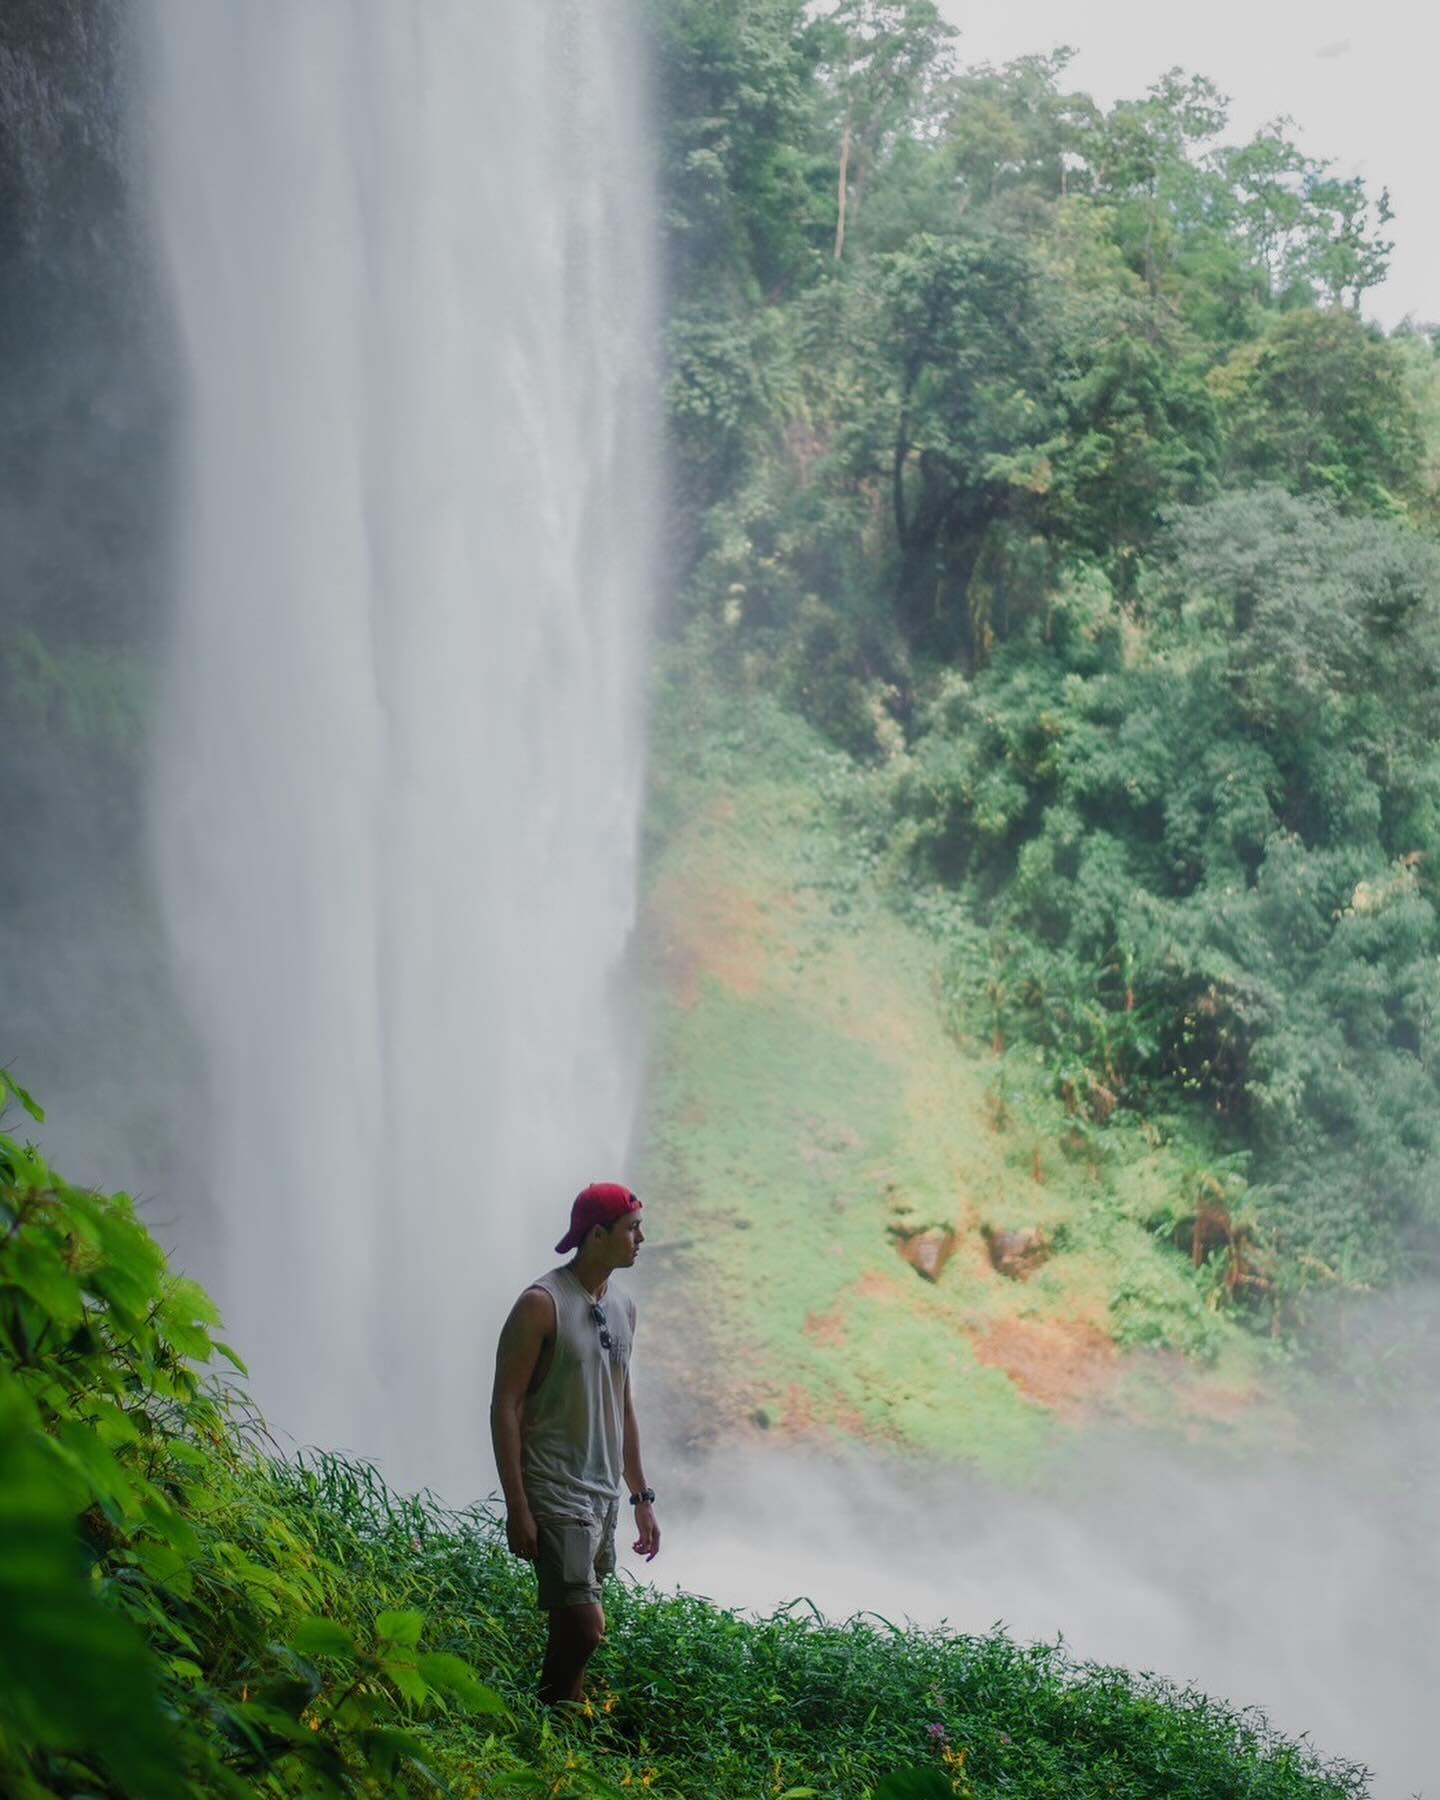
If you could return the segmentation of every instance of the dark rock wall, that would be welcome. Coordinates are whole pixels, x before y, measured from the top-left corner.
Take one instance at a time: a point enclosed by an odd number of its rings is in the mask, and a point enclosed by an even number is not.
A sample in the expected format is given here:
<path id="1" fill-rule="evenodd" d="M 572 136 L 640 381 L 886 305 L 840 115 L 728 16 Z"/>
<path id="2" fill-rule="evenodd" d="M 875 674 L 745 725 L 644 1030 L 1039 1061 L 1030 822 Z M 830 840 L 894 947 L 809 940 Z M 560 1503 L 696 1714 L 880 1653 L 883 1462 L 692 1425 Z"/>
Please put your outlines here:
<path id="1" fill-rule="evenodd" d="M 121 0 L 8 0 L 0 10 L 0 1055 L 50 1108 L 49 1147 L 83 1177 L 160 1193 L 173 1187 L 184 1066 L 149 873 L 143 803 L 157 656 L 170 602 L 166 573 L 175 406 L 169 330 L 148 244 L 139 185 L 131 21 Z"/>

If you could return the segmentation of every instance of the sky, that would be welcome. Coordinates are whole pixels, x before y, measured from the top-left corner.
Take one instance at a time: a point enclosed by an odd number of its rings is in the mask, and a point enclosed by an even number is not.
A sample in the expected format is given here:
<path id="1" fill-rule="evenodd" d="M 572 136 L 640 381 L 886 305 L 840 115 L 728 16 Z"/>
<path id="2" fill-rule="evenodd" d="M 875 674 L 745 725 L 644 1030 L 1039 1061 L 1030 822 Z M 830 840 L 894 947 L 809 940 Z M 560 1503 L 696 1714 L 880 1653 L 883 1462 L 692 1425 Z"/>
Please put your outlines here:
<path id="1" fill-rule="evenodd" d="M 1333 160 L 1337 175 L 1362 175 L 1373 194 L 1388 186 L 1395 215 L 1388 232 L 1396 244 L 1388 281 L 1367 295 L 1364 310 L 1390 328 L 1410 314 L 1420 321 L 1440 321 L 1440 205 L 1434 193 L 1440 99 L 1440 11 L 1421 0 L 1370 0 L 1361 8 L 1349 0 L 1211 0 L 1194 7 L 1129 0 L 1016 0 L 981 6 L 973 0 L 939 0 L 943 14 L 962 32 L 957 48 L 961 63 L 997 62 L 1066 45 L 1079 52 L 1069 71 L 1073 85 L 1104 103 L 1139 95 L 1171 66 L 1207 76 L 1232 100 L 1230 138 L 1244 138 L 1276 115 L 1290 116 L 1305 152 Z"/>

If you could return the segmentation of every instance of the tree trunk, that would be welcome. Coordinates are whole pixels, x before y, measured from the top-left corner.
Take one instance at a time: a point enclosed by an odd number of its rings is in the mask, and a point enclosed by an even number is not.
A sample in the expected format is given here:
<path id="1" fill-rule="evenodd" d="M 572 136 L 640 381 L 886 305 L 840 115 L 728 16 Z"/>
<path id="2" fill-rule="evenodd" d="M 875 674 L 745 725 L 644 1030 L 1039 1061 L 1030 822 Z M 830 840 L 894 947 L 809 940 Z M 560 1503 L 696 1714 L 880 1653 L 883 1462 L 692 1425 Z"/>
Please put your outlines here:
<path id="1" fill-rule="evenodd" d="M 911 447 L 909 429 L 909 407 L 918 373 L 913 357 L 903 371 L 900 397 L 900 407 L 892 465 L 892 504 L 897 542 L 902 551 L 909 549 L 910 521 L 907 515 L 904 472 Z"/>
<path id="2" fill-rule="evenodd" d="M 1150 204 L 1148 209 L 1144 249 L 1144 277 L 1152 306 L 1157 296 L 1158 287 L 1154 257 L 1154 243 L 1158 197 L 1152 185 Z"/>
<path id="3" fill-rule="evenodd" d="M 902 551 L 909 548 L 909 524 L 905 499 L 904 476 L 905 465 L 910 449 L 908 438 L 908 419 L 902 411 L 893 454 L 892 469 L 892 505 L 897 542 Z"/>
<path id="4" fill-rule="evenodd" d="M 937 583 L 937 636 L 959 647 L 967 674 L 974 677 L 986 659 L 987 646 L 984 642 L 985 620 L 977 615 L 972 604 L 972 582 L 985 541 L 989 519 L 982 513 L 960 529 L 948 531 L 942 549 L 943 582 Z"/>
<path id="5" fill-rule="evenodd" d="M 852 106 L 847 100 L 847 105 L 840 154 L 837 199 L 837 223 L 834 247 L 834 260 L 840 260 L 843 255 L 846 221 L 848 177 L 852 135 Z"/>
<path id="6" fill-rule="evenodd" d="M 983 490 L 966 493 L 952 488 L 948 494 L 933 494 L 929 506 L 923 500 L 908 520 L 908 530 L 902 544 L 896 610 L 910 643 L 950 662 L 959 660 L 972 675 L 983 660 L 983 651 L 970 603 L 970 589 L 988 529 L 1001 510 L 995 496 Z"/>

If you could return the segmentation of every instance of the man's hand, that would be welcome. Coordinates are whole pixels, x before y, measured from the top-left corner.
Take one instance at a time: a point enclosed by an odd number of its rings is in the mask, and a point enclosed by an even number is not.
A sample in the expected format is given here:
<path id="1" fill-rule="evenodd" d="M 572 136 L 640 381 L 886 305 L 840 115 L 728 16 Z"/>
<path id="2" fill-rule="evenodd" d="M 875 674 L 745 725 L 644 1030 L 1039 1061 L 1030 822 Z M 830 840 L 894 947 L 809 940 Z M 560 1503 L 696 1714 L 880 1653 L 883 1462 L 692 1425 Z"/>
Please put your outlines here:
<path id="1" fill-rule="evenodd" d="M 653 1504 L 646 1502 L 635 1506 L 636 1523 L 639 1534 L 633 1546 L 635 1552 L 651 1562 L 658 1553 L 660 1545 L 660 1531 Z"/>
<path id="2" fill-rule="evenodd" d="M 510 1510 L 507 1514 L 506 1530 L 508 1547 L 517 1558 L 532 1562 L 538 1559 L 538 1531 L 534 1517 L 527 1508 Z"/>

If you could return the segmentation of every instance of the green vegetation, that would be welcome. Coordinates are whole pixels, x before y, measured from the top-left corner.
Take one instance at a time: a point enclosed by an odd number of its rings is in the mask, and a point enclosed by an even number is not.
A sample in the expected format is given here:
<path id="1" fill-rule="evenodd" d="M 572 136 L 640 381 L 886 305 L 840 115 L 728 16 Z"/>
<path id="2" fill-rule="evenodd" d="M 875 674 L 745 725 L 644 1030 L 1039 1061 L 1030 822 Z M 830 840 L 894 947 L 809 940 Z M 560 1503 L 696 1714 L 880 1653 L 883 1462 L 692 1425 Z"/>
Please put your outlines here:
<path id="1" fill-rule="evenodd" d="M 766 1622 L 747 1622 L 694 1598 L 618 1588 L 587 1714 L 553 1723 L 524 1694 L 542 1647 L 530 1576 L 507 1555 L 493 1518 L 390 1495 L 370 1470 L 325 1457 L 295 1466 L 270 1460 L 242 1394 L 202 1370 L 215 1355 L 239 1363 L 214 1337 L 215 1311 L 200 1288 L 173 1275 L 128 1201 L 70 1188 L 23 1142 L 0 1134 L 0 1614 L 0 1786 L 21 1800 L 58 1796 L 493 1794 L 600 1797 L 639 1791 L 704 1800 L 821 1797 L 1128 1800 L 1359 1800 L 1366 1777 L 1273 1734 L 1263 1721 L 1151 1678 L 1072 1663 L 1060 1648 L 893 1628 L 880 1621 L 829 1625 L 793 1605 Z"/>
<path id="2" fill-rule="evenodd" d="M 1176 521 L 1172 553 L 1127 614 L 1102 590 L 1057 594 L 1047 636 L 998 648 L 985 680 L 939 694 L 895 793 L 918 859 L 962 890 L 991 929 L 989 984 L 997 1019 L 1045 1044 L 1060 1083 L 1096 1121 L 1136 1109 L 1153 1121 L 1186 1108 L 1212 1122 L 1216 1151 L 1248 1151 L 1251 1199 L 1290 1273 L 1302 1255 L 1346 1284 L 1376 1279 L 1406 1258 L 1405 1230 L 1432 1224 L 1439 1141 L 1435 1134 L 1436 911 L 1435 708 L 1440 550 L 1415 533 L 1264 489 L 1218 500 Z"/>
<path id="3" fill-rule="evenodd" d="M 1440 1248 L 1436 1021 L 1440 556 L 1436 543 L 1439 360 L 1433 331 L 1379 332 L 1360 311 L 1386 267 L 1388 203 L 1301 153 L 1280 125 L 1231 144 L 1223 100 L 1206 81 L 1172 70 L 1142 98 L 1103 109 L 1068 86 L 1066 52 L 964 71 L 929 0 L 849 0 L 818 14 L 792 0 L 677 0 L 657 8 L 665 78 L 667 229 L 675 297 L 669 393 L 679 519 L 673 549 L 682 593 L 657 752 L 657 801 L 678 834 L 661 856 L 688 856 L 695 823 L 666 787 L 682 742 L 664 721 L 740 718 L 700 699 L 718 684 L 812 723 L 847 765 L 828 817 L 809 821 L 908 924 L 930 930 L 959 1056 L 993 1045 L 1000 1084 L 1035 1112 L 1034 1057 L 1056 1113 L 1047 1140 L 1108 1171 L 1168 1152 L 1170 1191 L 1141 1212 L 1169 1258 L 1201 1263 L 1209 1302 L 1287 1337 L 1323 1296 L 1417 1272 Z M 787 779 L 784 744 L 759 733 L 755 778 L 734 785 L 737 839 L 773 828 L 766 793 Z M 676 1085 L 719 1082 L 718 1058 L 680 1022 Z M 1180 1345 L 1173 1309 L 1145 1302 L 1120 1337 Z M 831 1054 L 815 1040 L 785 1078 L 813 1088 Z M 690 1152 L 692 1186 L 715 1188 L 701 1133 Z M 865 963 L 893 943 L 878 924 Z M 847 1107 L 861 1081 L 836 1073 Z"/>
<path id="4" fill-rule="evenodd" d="M 839 1433 L 1023 1472 L 1097 1409 L 1194 1433 L 1256 1408 L 1260 1381 L 1316 1298 L 1422 1270 L 1440 1248 L 1437 1062 L 1440 828 L 1440 364 L 1434 330 L 1380 333 L 1361 314 L 1386 265 L 1389 208 L 1270 128 L 1236 145 L 1214 88 L 1179 71 L 1107 111 L 1068 85 L 1066 52 L 963 71 L 933 0 L 653 0 L 669 294 L 670 569 L 678 596 L 661 684 L 647 902 L 663 990 L 648 1152 L 674 1233 L 703 1239 L 714 1324 L 760 1354 L 758 1386 L 717 1397 L 722 1429 Z M 224 1349 L 205 1293 L 173 1275 L 129 1203 L 68 1187 L 31 1146 L 0 1135 L 0 1787 L 19 1796 L 487 1793 L 1070 1800 L 1340 1800 L 1365 1782 L 1203 1697 L 1006 1640 L 817 1621 L 797 1606 L 757 1624 L 691 1599 L 620 1589 L 587 1716 L 553 1722 L 527 1696 L 541 1622 L 492 1519 L 393 1496 L 363 1466 L 275 1462 L 241 1389 L 204 1371 Z M 27 389 L 7 416 L 38 524 L 0 648 L 0 707 L 12 721 L 14 850 L 0 876 L 9 1005 L 43 1012 L 48 951 L 145 916 L 137 821 L 156 578 L 159 380 L 143 404 L 90 405 L 98 505 L 61 560 L 75 495 L 53 472 L 55 423 Z M 30 362 L 133 364 L 145 295 L 104 279 L 129 233 L 113 154 L 93 217 L 65 207 L 43 257 L 14 235 Z M 81 1024 L 100 991 L 70 979 L 66 999 Z M 87 796 L 55 836 L 53 795 Z M 45 105 L 84 135 L 84 107 Z"/>
<path id="5" fill-rule="evenodd" d="M 956 903 L 939 910 L 896 889 L 892 870 L 912 853 L 858 836 L 860 820 L 889 818 L 888 770 L 867 770 L 767 697 L 710 693 L 662 718 L 652 808 L 649 935 L 655 950 L 656 1045 L 642 1184 L 662 1199 L 650 1236 L 670 1272 L 647 1303 L 677 1349 L 679 1381 L 718 1431 L 847 1438 L 982 1464 L 1003 1476 L 1029 1476 L 1097 1416 L 1241 1441 L 1278 1423 L 1262 1402 L 1262 1378 L 1277 1355 L 1230 1316 L 1227 1259 L 1186 1256 L 1201 1195 L 1229 1172 L 1194 1163 L 1156 1133 L 1106 1131 L 1067 1110 L 1035 1048 L 1020 1040 L 998 1055 L 988 1023 L 982 1043 L 948 1020 L 943 977 L 953 964 L 962 1000 L 991 940 Z M 1035 1239 L 1035 1266 L 1008 1272 L 991 1252 L 1008 1233 Z M 929 1281 L 914 1260 L 929 1241 L 945 1258 Z M 702 1283 L 706 1306 L 697 1325 L 692 1297 Z"/>

